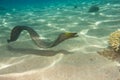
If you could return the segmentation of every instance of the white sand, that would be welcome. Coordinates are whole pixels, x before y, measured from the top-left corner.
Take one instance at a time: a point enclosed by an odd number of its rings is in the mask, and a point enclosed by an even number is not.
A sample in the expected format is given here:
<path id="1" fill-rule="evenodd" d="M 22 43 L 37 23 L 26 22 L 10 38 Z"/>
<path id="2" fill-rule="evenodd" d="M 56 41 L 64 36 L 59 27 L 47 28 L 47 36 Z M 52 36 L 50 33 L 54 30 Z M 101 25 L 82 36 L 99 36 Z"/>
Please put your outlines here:
<path id="1" fill-rule="evenodd" d="M 94 54 L 86 54 L 82 55 L 84 54 L 79 55 L 79 58 L 73 54 L 74 55 L 64 55 L 64 56 L 61 61 L 55 64 L 53 64 L 54 62 L 54 60 L 52 64 L 47 67 L 41 68 L 39 66 L 39 69 L 34 69 L 29 71 L 18 73 L 16 73 L 4 74 L 0 76 L 0 80 L 27 80 L 25 79 L 30 80 L 97 80 L 95 79 L 100 80 L 119 80 L 120 78 L 120 73 L 119 71 L 120 67 L 117 66 L 115 62 L 110 61 L 98 55 Z M 39 65 L 38 66 L 42 64 L 43 63 L 39 64 L 31 63 L 27 63 L 24 65 L 23 66 L 31 64 L 35 66 L 35 65 Z M 21 70 L 21 68 L 20 66 L 18 70 Z M 28 65 L 27 67 L 29 67 Z"/>

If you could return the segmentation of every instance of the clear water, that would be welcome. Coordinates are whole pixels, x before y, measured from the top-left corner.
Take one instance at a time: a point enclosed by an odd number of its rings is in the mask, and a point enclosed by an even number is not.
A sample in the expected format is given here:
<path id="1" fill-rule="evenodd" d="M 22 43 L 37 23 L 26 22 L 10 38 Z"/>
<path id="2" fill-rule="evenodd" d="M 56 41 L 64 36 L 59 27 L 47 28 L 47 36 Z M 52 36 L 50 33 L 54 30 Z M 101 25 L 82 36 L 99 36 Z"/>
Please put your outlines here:
<path id="1" fill-rule="evenodd" d="M 119 70 L 120 68 L 118 63 L 107 59 L 96 53 L 103 48 L 107 47 L 108 45 L 107 41 L 110 33 L 116 30 L 120 29 L 120 0 L 16 0 L 0 0 L 0 56 L 0 80 L 56 80 L 110 80 L 120 80 L 120 74 Z M 32 27 L 36 31 L 37 31 L 42 38 L 53 40 L 57 37 L 56 36 L 62 32 L 78 32 L 79 37 L 67 40 L 63 42 L 59 45 L 53 48 L 49 48 L 49 49 L 44 51 L 37 47 L 31 40 L 28 33 L 24 31 L 21 35 L 19 39 L 15 42 L 9 45 L 6 40 L 9 38 L 11 29 L 17 25 L 24 25 Z M 98 12 L 89 13 L 88 11 L 91 5 L 98 5 L 100 9 Z M 56 52 L 60 50 L 64 50 L 65 51 Z M 73 7 L 77 4 L 77 8 Z"/>

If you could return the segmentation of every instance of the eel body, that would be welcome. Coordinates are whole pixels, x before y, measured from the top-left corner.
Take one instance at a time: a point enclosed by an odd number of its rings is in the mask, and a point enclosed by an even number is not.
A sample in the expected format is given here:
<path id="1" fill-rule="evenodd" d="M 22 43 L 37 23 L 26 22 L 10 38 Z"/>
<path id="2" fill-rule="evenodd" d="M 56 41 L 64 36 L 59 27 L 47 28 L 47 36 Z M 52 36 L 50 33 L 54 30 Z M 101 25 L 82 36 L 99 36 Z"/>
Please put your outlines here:
<path id="1" fill-rule="evenodd" d="M 16 41 L 19 37 L 22 31 L 25 30 L 28 32 L 32 40 L 38 47 L 43 48 L 50 48 L 56 46 L 65 40 L 79 36 L 77 34 L 77 33 L 66 32 L 64 33 L 59 34 L 57 38 L 53 41 L 49 43 L 44 41 L 41 39 L 40 38 L 39 34 L 33 29 L 31 27 L 25 26 L 15 26 L 12 30 L 11 32 L 10 39 L 7 40 L 8 44 L 9 43 Z"/>

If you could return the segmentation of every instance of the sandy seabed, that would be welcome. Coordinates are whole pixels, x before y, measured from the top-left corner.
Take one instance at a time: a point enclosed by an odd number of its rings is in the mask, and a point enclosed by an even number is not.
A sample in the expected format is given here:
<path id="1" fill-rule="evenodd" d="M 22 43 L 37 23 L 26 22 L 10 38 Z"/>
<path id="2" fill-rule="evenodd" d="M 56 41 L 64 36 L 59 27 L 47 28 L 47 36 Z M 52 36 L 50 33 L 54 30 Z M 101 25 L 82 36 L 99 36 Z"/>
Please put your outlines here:
<path id="1" fill-rule="evenodd" d="M 61 60 L 60 62 L 55 64 L 53 62 L 51 65 L 44 68 L 32 70 L 24 72 L 18 73 L 13 73 L 0 75 L 0 80 L 27 80 L 25 79 L 30 80 L 97 80 L 95 79 L 100 80 L 119 80 L 120 78 L 120 69 L 119 65 L 116 64 L 116 62 L 113 62 L 106 59 L 100 56 L 95 54 L 94 56 L 94 54 L 90 55 L 86 54 L 88 55 L 80 55 L 79 60 L 76 62 L 74 62 L 72 63 L 71 60 L 73 61 L 72 59 L 68 61 L 68 63 L 64 63 L 64 61 L 62 62 Z M 75 65 L 71 65 L 73 64 L 77 64 Z M 68 59 L 70 59 L 69 57 Z M 78 62 L 79 61 L 79 64 Z"/>
<path id="2" fill-rule="evenodd" d="M 53 6 L 52 5 L 49 9 L 39 10 L 40 9 L 36 10 L 34 8 L 26 10 L 21 10 L 13 9 L 13 12 L 9 13 L 8 11 L 5 15 L 0 15 L 0 22 L 1 20 L 0 29 L 0 33 L 1 31 L 0 38 L 0 80 L 120 80 L 120 64 L 119 62 L 110 60 L 98 54 L 97 52 L 108 46 L 107 42 L 109 34 L 114 31 L 119 29 L 120 27 L 120 14 L 119 16 L 120 11 L 119 9 L 120 5 L 118 4 L 113 5 L 111 4 L 105 4 L 107 5 L 102 5 L 100 10 L 98 14 L 90 13 L 86 13 L 88 6 L 82 8 L 74 9 L 70 7 L 57 8 Z M 6 41 L 9 37 L 11 29 L 15 26 L 18 25 L 22 25 L 20 24 L 24 25 L 29 26 L 36 30 L 41 36 L 42 37 L 44 36 L 53 39 L 57 36 L 55 35 L 62 32 L 77 32 L 79 36 L 79 37 L 72 39 L 69 40 L 62 43 L 54 48 L 46 50 L 42 50 L 35 46 L 32 42 L 27 32 L 23 32 L 21 38 L 19 38 L 19 40 L 15 42 L 10 44 L 6 43 Z M 66 51 L 70 51 L 70 53 L 68 52 Z"/>

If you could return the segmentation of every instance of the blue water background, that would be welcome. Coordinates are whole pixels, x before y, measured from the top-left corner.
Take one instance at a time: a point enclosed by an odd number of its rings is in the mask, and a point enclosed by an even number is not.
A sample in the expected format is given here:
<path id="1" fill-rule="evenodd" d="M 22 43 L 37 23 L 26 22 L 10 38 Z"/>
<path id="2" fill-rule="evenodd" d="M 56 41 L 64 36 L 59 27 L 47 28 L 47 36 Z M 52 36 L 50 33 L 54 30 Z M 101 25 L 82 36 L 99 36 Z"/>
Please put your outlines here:
<path id="1" fill-rule="evenodd" d="M 46 7 L 47 5 L 47 7 L 51 5 L 58 7 L 56 6 L 60 5 L 68 5 L 66 6 L 77 5 L 81 6 L 84 4 L 82 3 L 89 4 L 99 4 L 100 5 L 110 3 L 110 4 L 113 3 L 111 4 L 118 3 L 120 2 L 119 0 L 0 0 L 0 5 L 8 8 L 16 8 L 14 7 L 19 8 L 20 8 L 28 6 L 31 6 L 40 7 L 38 8 L 42 7 Z"/>
<path id="2" fill-rule="evenodd" d="M 86 29 L 91 28 L 91 24 L 94 29 L 94 25 L 96 28 L 100 28 L 102 27 L 103 30 L 101 31 L 105 30 L 103 28 L 108 28 L 103 26 L 109 26 L 109 29 L 106 29 L 107 34 L 104 33 L 102 35 L 107 35 L 111 32 L 119 28 L 119 17 L 120 11 L 119 13 L 120 7 L 119 5 L 120 1 L 120 0 L 16 0 L 0 0 L 0 6 L 6 9 L 7 10 L 0 10 L 1 20 L 0 18 L 1 22 L 2 22 L 0 26 L 2 27 L 6 27 L 10 28 L 10 29 L 17 25 L 24 25 L 33 27 L 37 27 L 42 26 L 38 29 L 44 29 L 46 32 L 46 29 L 51 30 L 54 32 L 55 30 L 64 29 L 67 31 L 71 31 L 78 32 L 82 30 L 82 29 Z M 101 8 L 100 9 L 97 14 L 96 12 L 95 14 L 88 13 L 89 7 L 94 5 L 99 5 L 97 6 Z M 115 26 L 118 28 L 114 28 L 110 29 L 110 26 Z M 77 5 L 79 7 L 76 9 L 73 7 Z M 41 18 L 43 20 L 45 20 L 45 22 L 40 22 Z M 97 24 L 93 25 L 95 23 L 100 23 L 100 24 L 96 26 L 96 25 Z M 48 27 L 51 25 L 52 23 L 52 27 Z M 116 19 L 118 20 L 114 21 L 112 21 Z M 107 22 L 106 22 L 107 20 L 111 20 Z M 98 33 L 94 33 L 92 34 L 96 34 Z M 101 35 L 101 34 L 100 34 L 97 36 Z M 105 24 L 104 22 L 105 20 Z M 53 27 L 54 26 L 56 27 Z"/>

